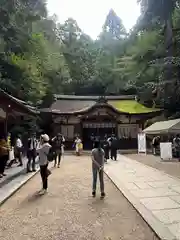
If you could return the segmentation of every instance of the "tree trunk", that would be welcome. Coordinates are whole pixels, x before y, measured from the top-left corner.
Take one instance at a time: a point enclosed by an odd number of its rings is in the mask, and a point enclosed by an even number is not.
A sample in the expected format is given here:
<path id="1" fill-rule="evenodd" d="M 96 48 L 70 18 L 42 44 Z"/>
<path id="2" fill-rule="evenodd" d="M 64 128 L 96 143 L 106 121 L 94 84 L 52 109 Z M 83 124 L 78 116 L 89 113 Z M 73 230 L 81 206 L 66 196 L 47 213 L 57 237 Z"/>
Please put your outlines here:
<path id="1" fill-rule="evenodd" d="M 173 29 L 172 31 L 173 26 L 172 21 L 172 17 L 165 22 L 165 38 L 166 52 L 166 56 L 168 57 L 172 57 L 173 55 Z M 167 65 L 164 72 L 164 80 L 167 81 L 171 80 L 173 77 L 173 68 L 172 64 Z M 169 84 L 164 84 L 164 108 L 166 105 L 166 101 L 168 94 L 168 90 Z"/>

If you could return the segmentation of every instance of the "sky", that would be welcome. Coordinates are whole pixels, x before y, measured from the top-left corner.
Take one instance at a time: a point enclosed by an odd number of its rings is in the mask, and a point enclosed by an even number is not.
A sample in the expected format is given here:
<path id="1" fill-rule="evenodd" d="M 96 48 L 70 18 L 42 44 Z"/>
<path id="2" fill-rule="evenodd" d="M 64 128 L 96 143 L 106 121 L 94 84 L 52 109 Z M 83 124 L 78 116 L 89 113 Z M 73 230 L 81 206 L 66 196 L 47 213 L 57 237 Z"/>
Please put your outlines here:
<path id="1" fill-rule="evenodd" d="M 127 30 L 131 29 L 135 23 L 140 13 L 140 9 L 137 4 L 137 0 L 48 0 L 48 10 L 50 15 L 56 14 L 60 23 L 62 23 L 70 17 L 76 20 L 79 26 L 85 33 L 89 35 L 94 39 L 98 36 L 101 31 L 103 23 L 104 23 L 106 16 L 111 8 L 115 11 L 118 16 L 122 19 L 123 23 Z"/>

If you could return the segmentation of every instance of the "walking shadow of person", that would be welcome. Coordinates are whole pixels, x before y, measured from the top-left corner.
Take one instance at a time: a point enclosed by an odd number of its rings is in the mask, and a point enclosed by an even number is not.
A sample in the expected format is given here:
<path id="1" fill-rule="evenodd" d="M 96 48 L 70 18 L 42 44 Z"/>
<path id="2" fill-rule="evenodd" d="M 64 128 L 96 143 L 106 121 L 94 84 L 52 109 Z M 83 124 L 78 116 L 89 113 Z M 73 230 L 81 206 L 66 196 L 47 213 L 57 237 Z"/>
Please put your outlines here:
<path id="1" fill-rule="evenodd" d="M 42 199 L 43 196 L 46 196 L 41 194 L 40 195 L 39 191 L 34 192 L 32 195 L 28 195 L 24 200 L 22 203 L 22 205 L 24 205 L 35 202 L 41 199 Z"/>

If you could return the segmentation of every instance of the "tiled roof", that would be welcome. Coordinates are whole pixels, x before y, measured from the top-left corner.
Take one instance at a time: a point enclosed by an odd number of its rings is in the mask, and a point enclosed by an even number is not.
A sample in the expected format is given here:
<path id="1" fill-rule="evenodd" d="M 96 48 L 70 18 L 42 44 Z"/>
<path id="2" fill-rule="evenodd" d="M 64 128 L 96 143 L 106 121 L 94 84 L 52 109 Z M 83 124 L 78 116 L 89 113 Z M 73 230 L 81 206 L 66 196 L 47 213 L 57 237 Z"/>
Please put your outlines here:
<path id="1" fill-rule="evenodd" d="M 0 94 L 6 98 L 7 99 L 8 99 L 18 105 L 18 106 L 31 114 L 33 114 L 33 115 L 37 113 L 38 113 L 38 112 L 35 107 L 29 105 L 25 102 L 17 98 L 16 98 L 13 96 L 4 91 L 5 90 L 0 89 Z"/>
<path id="2" fill-rule="evenodd" d="M 52 104 L 51 109 L 51 111 L 55 111 L 61 113 L 70 113 L 77 112 L 89 109 L 91 107 L 96 104 L 96 101 L 88 100 L 57 100 Z"/>
<path id="3" fill-rule="evenodd" d="M 108 101 L 108 103 L 114 107 L 116 109 L 121 112 L 132 114 L 143 114 L 153 112 L 161 111 L 160 109 L 154 108 L 149 108 L 134 100 L 116 100 L 112 101 Z"/>
<path id="4" fill-rule="evenodd" d="M 87 100 L 96 101 L 101 97 L 99 96 L 85 96 L 69 95 L 58 95 L 56 94 L 54 95 L 55 99 L 60 100 L 60 99 L 65 100 Z M 133 100 L 137 97 L 134 95 L 122 95 L 116 96 L 111 95 L 107 96 L 102 96 L 106 98 L 104 99 L 111 100 Z"/>

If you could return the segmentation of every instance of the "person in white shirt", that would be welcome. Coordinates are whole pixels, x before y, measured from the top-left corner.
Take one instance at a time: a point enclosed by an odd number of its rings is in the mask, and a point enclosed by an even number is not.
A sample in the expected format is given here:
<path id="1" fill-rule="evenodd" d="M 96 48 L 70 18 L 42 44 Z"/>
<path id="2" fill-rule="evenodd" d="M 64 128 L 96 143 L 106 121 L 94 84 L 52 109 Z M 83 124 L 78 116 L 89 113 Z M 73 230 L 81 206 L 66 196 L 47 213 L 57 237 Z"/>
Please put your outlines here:
<path id="1" fill-rule="evenodd" d="M 82 149 L 82 140 L 77 136 L 74 143 L 75 143 L 75 147 L 76 155 L 79 156 Z"/>
<path id="2" fill-rule="evenodd" d="M 23 166 L 22 159 L 22 148 L 23 146 L 20 135 L 19 134 L 16 140 L 15 147 L 15 156 L 18 160 L 19 161 L 19 165 L 17 166 Z"/>
<path id="3" fill-rule="evenodd" d="M 40 190 L 40 194 L 43 194 L 47 192 L 48 184 L 48 177 L 51 173 L 48 169 L 48 155 L 51 148 L 51 144 L 50 146 L 49 141 L 50 140 L 48 135 L 46 134 L 42 135 L 41 136 L 40 143 L 38 147 L 37 148 L 37 153 L 39 154 L 39 158 L 40 172 L 42 180 L 43 187 L 41 191 Z"/>
<path id="4" fill-rule="evenodd" d="M 38 142 L 36 138 L 36 134 L 34 133 L 28 140 L 28 145 L 27 156 L 28 160 L 27 165 L 27 172 L 36 171 L 35 166 L 35 162 L 37 154 L 36 150 Z"/>

